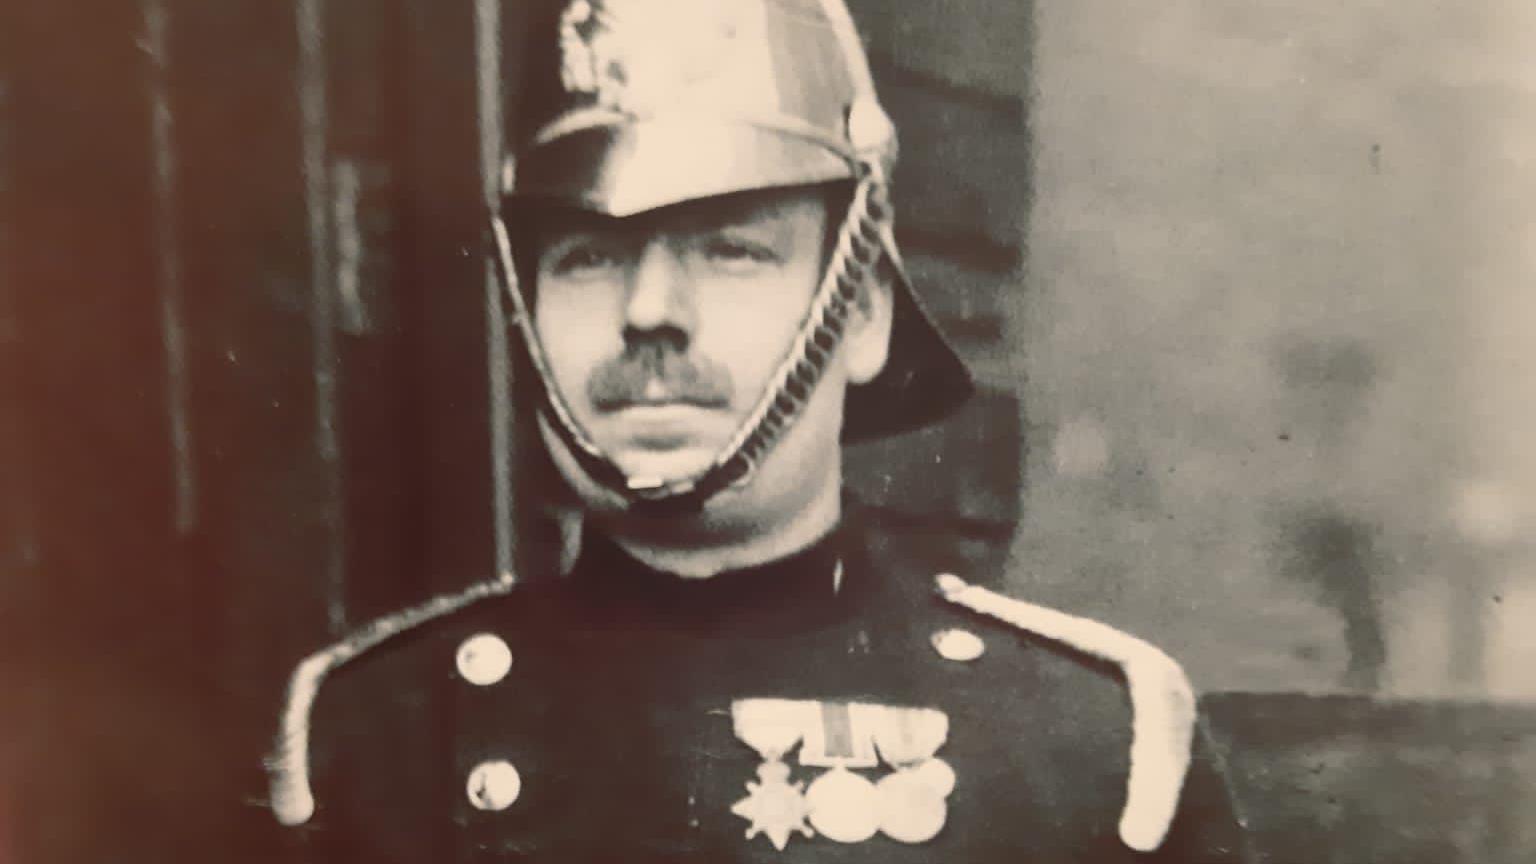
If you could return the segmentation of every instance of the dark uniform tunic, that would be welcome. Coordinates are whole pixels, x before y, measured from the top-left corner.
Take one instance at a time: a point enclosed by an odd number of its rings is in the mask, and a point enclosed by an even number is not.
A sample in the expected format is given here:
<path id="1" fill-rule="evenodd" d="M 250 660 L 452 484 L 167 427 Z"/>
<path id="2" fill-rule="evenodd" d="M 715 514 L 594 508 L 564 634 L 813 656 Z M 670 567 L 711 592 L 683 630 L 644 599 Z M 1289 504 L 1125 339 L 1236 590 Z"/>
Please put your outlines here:
<path id="1" fill-rule="evenodd" d="M 307 823 L 291 830 L 316 860 L 344 862 L 645 861 L 756 862 L 1243 861 L 1243 842 L 1223 780 L 1200 733 L 1173 829 L 1156 854 L 1133 853 L 1116 834 L 1126 795 L 1132 709 L 1118 669 L 945 602 L 933 592 L 933 573 L 947 560 L 933 536 L 898 536 L 865 512 L 814 548 L 767 566 L 692 581 L 653 571 L 602 538 L 589 539 L 570 578 L 516 590 L 405 633 L 338 670 L 325 684 L 312 719 L 311 766 L 317 811 Z M 855 844 L 795 832 L 782 850 L 735 812 L 764 758 L 736 736 L 732 703 L 751 698 L 805 700 L 830 707 L 855 703 L 937 709 L 949 717 L 947 738 L 935 754 L 955 770 L 943 829 L 929 841 L 908 845 L 880 833 Z M 492 633 L 511 649 L 511 670 L 491 684 L 468 681 L 455 658 L 467 638 Z M 516 770 L 516 799 L 500 810 L 475 805 L 475 767 L 501 761 Z M 948 659 L 935 650 L 934 634 L 956 628 L 979 637 L 986 651 L 971 661 Z M 801 765 L 793 749 L 784 758 L 795 782 L 809 783 L 829 769 Z M 885 764 L 854 771 L 874 781 L 893 771 Z"/>

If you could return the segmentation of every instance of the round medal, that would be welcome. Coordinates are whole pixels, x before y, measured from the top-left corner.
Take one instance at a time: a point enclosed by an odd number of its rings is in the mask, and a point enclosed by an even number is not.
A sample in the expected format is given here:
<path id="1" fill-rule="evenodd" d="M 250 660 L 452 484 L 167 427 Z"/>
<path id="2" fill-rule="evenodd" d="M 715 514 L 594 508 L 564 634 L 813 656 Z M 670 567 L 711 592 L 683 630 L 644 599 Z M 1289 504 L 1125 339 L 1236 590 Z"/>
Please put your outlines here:
<path id="1" fill-rule="evenodd" d="M 900 771 L 883 778 L 875 789 L 877 810 L 880 830 L 892 839 L 909 844 L 923 843 L 934 838 L 942 829 L 947 819 L 947 808 L 943 797 L 927 786 L 915 771 Z"/>
<path id="2" fill-rule="evenodd" d="M 910 770 L 915 779 L 927 788 L 933 791 L 942 798 L 946 798 L 953 790 L 956 782 L 956 775 L 952 767 L 942 759 L 934 758 L 925 761 Z"/>
<path id="3" fill-rule="evenodd" d="M 880 829 L 875 800 L 875 785 L 865 778 L 840 767 L 829 771 L 813 782 L 805 794 L 811 826 L 820 834 L 840 843 L 857 843 L 869 839 Z"/>

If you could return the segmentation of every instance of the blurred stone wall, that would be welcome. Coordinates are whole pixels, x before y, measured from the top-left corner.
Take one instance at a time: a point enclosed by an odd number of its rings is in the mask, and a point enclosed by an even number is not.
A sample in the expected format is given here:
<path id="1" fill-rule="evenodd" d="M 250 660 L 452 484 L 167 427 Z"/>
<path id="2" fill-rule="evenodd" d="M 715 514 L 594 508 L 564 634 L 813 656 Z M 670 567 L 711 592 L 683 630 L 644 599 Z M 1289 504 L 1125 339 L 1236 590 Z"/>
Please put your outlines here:
<path id="1" fill-rule="evenodd" d="M 1358 0 L 1344 4 L 1175 0 L 1147 4 L 1083 0 L 1035 4 L 1032 105 L 1033 191 L 1025 285 L 1010 306 L 1008 332 L 1017 340 L 1027 449 L 1022 527 L 1014 539 L 1011 578 L 1031 596 L 1120 623 L 1169 647 L 1206 689 L 1355 690 L 1402 695 L 1536 697 L 1536 639 L 1520 625 L 1536 617 L 1536 562 L 1531 543 L 1536 491 L 1536 248 L 1536 6 L 1521 0 Z"/>

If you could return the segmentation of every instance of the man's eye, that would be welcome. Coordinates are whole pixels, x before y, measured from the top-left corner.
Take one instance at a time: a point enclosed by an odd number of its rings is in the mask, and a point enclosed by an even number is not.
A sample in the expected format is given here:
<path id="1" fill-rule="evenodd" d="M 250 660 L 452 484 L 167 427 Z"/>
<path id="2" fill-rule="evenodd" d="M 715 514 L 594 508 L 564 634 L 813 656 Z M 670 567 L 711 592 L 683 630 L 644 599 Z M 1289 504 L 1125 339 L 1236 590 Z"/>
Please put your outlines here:
<path id="1" fill-rule="evenodd" d="M 614 266 L 618 263 L 618 256 L 608 249 L 598 246 L 583 245 L 574 247 L 564 251 L 557 255 L 551 268 L 552 272 L 558 275 L 577 275 Z"/>
<path id="2" fill-rule="evenodd" d="M 761 244 L 727 238 L 712 238 L 705 242 L 703 251 L 708 259 L 723 264 L 734 264 L 738 265 L 775 263 L 778 259 L 777 254 L 770 248 Z"/>

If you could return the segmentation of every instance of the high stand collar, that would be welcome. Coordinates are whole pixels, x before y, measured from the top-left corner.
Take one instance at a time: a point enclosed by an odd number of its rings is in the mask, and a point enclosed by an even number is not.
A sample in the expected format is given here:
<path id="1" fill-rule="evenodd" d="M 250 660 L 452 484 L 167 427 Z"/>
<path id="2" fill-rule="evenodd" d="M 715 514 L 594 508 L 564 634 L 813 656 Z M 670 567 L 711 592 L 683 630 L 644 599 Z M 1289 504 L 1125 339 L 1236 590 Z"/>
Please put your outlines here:
<path id="1" fill-rule="evenodd" d="M 655 569 L 633 557 L 610 538 L 589 531 L 567 583 L 576 612 L 594 621 L 700 632 L 768 632 L 813 629 L 844 619 L 861 606 L 870 586 L 863 524 L 856 510 L 846 510 L 840 524 L 816 543 L 787 557 L 756 566 L 726 571 L 704 578 L 691 578 Z"/>

